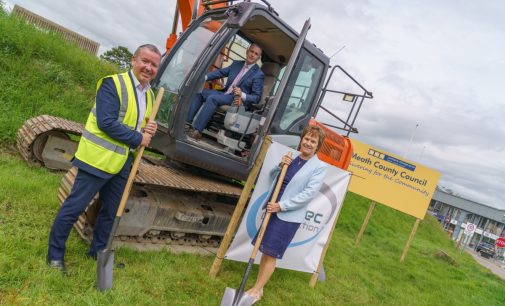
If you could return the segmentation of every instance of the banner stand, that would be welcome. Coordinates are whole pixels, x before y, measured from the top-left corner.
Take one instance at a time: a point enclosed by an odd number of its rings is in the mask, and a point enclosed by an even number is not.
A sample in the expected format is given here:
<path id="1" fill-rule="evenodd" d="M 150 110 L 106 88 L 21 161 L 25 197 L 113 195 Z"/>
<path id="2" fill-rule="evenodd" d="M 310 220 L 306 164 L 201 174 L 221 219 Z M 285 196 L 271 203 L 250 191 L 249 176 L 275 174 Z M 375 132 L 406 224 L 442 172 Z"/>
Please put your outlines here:
<path id="1" fill-rule="evenodd" d="M 365 230 L 368 224 L 371 217 L 373 211 L 376 205 L 376 201 L 372 201 L 369 208 L 368 212 L 365 218 L 359 233 L 355 243 L 355 246 L 359 246 L 361 240 Z"/>
<path id="2" fill-rule="evenodd" d="M 463 244 L 463 246 L 461 250 L 461 254 L 463 254 L 466 249 L 467 249 L 469 241 L 470 240 L 473 238 L 473 234 L 470 234 L 466 235 L 465 233 Z"/>
<path id="3" fill-rule="evenodd" d="M 270 136 L 266 136 L 262 145 L 259 153 L 245 184 L 230 221 L 213 263 L 209 272 L 209 276 L 212 278 L 216 277 L 229 246 L 239 224 L 240 219 L 243 214 L 246 204 L 250 196 L 252 188 L 258 176 L 266 154 L 272 142 L 271 138 Z"/>
<path id="4" fill-rule="evenodd" d="M 466 234 L 464 233 L 462 233 L 462 234 L 458 241 L 456 249 L 457 247 L 458 251 L 461 247 L 462 241 L 466 238 Z"/>
<path id="5" fill-rule="evenodd" d="M 340 213 L 341 210 L 339 210 L 337 215 L 332 225 L 332 228 L 330 232 L 327 240 L 322 252 L 319 263 L 316 270 L 312 275 L 310 280 L 309 281 L 309 287 L 314 288 L 319 278 L 321 271 L 322 267 L 323 268 L 323 272 L 321 273 L 325 274 L 323 266 L 323 262 L 328 248 L 332 238 L 335 227 L 339 217 Z M 345 196 L 342 202 L 342 206 L 345 201 Z M 346 189 L 346 196 L 347 194 L 347 190 L 349 189 Z M 324 281 L 325 278 L 320 281 Z"/>
<path id="6" fill-rule="evenodd" d="M 354 245 L 358 247 L 363 236 L 365 230 L 368 224 L 371 217 L 373 211 L 376 205 L 376 201 L 372 201 L 359 233 L 355 243 L 356 244 Z M 421 220 L 420 218 L 416 218 L 416 221 L 409 236 L 408 240 L 403 250 L 400 260 L 400 262 L 403 262 L 410 248 L 410 246 L 415 235 L 419 224 Z"/>
<path id="7" fill-rule="evenodd" d="M 421 220 L 422 219 L 417 218 L 415 223 L 411 232 L 400 259 L 400 262 L 403 262 L 410 248 L 410 246 L 415 235 L 419 224 Z"/>

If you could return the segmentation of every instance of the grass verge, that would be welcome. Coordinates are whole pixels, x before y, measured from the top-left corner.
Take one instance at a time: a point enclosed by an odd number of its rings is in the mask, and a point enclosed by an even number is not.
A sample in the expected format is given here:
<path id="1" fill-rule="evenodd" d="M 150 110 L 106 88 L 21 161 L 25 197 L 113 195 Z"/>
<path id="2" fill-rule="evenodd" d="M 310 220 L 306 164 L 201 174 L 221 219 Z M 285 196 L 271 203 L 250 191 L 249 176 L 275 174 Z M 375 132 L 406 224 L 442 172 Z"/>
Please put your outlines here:
<path id="1" fill-rule="evenodd" d="M 210 279 L 208 273 L 214 257 L 185 254 L 175 254 L 168 251 L 142 253 L 121 247 L 116 254 L 116 263 L 125 263 L 124 269 L 114 269 L 114 289 L 103 294 L 95 290 L 95 262 L 85 257 L 87 246 L 73 230 L 68 241 L 66 257 L 70 275 L 65 276 L 46 267 L 47 238 L 53 218 L 58 208 L 56 192 L 62 174 L 28 166 L 19 158 L 14 149 L 3 149 L 0 152 L 0 255 L 0 305 L 218 305 L 225 287 L 238 288 L 246 264 L 225 261 L 216 280 Z M 349 194 L 344 205 L 324 265 L 328 279 L 313 288 L 308 287 L 309 274 L 279 269 L 275 273 L 265 292 L 261 305 L 505 305 L 505 282 L 477 264 L 469 255 L 460 253 L 446 236 L 436 221 L 431 216 L 422 221 L 405 262 L 400 264 L 399 257 L 415 219 L 383 206 L 377 206 L 359 248 L 353 245 L 370 201 L 356 195 Z M 437 250 L 443 250 L 456 260 L 457 266 L 436 256 Z M 256 266 L 251 275 L 256 275 Z"/>

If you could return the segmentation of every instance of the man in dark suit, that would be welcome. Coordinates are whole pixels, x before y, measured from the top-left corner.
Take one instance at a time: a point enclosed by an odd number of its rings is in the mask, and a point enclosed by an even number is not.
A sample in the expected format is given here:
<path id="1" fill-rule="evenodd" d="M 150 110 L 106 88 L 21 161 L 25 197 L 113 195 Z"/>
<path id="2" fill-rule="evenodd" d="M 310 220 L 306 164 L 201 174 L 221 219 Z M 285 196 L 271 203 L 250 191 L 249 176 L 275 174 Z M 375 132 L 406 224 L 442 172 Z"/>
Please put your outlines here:
<path id="1" fill-rule="evenodd" d="M 192 124 L 193 130 L 187 135 L 194 139 L 199 140 L 202 136 L 202 131 L 207 125 L 215 111 L 220 105 L 231 105 L 234 100 L 234 96 L 240 96 L 244 105 L 256 104 L 260 101 L 262 93 L 264 78 L 264 74 L 256 63 L 261 56 L 262 49 L 255 44 L 251 44 L 246 53 L 246 57 L 245 61 L 234 61 L 230 66 L 210 72 L 206 76 L 206 80 L 213 80 L 228 77 L 223 91 L 211 90 L 204 90 L 195 97 L 191 104 L 187 119 L 188 123 Z"/>
<path id="2" fill-rule="evenodd" d="M 53 223 L 49 237 L 47 262 L 50 267 L 65 271 L 64 257 L 67 239 L 73 225 L 84 211 L 95 195 L 99 192 L 101 205 L 93 231 L 93 238 L 88 255 L 95 259 L 97 252 L 105 248 L 111 231 L 115 215 L 130 172 L 133 158 L 131 151 L 141 145 L 148 146 L 157 128 L 157 123 L 148 119 L 152 109 L 154 94 L 149 83 L 155 76 L 158 70 L 161 58 L 160 51 L 153 45 L 147 44 L 139 47 L 135 52 L 131 61 L 132 69 L 126 72 L 105 77 L 98 81 L 95 104 L 90 113 L 73 162 L 78 170 L 72 190 L 59 210 Z"/>

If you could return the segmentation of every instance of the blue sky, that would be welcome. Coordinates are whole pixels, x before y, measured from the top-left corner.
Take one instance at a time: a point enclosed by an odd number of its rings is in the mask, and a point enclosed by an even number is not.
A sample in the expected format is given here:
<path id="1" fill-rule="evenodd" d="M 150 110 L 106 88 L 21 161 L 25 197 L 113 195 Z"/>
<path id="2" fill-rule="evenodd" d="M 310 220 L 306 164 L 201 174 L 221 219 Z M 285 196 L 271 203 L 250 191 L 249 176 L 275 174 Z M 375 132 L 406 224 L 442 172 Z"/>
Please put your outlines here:
<path id="1" fill-rule="evenodd" d="M 332 64 L 341 65 L 374 94 L 374 99 L 364 106 L 356 123 L 360 132 L 355 138 L 379 148 L 423 164 L 442 173 L 439 185 L 450 189 L 458 195 L 485 204 L 505 209 L 505 196 L 502 191 L 505 184 L 505 101 L 501 90 L 505 85 L 505 3 L 499 0 L 479 1 L 413 1 L 372 0 L 340 1 L 312 0 L 309 6 L 306 1 L 294 0 L 271 1 L 273 7 L 295 30 L 300 31 L 306 18 L 311 18 L 312 25 L 307 38 L 330 56 L 341 49 L 332 59 Z M 139 45 L 147 42 L 154 43 L 162 49 L 171 30 L 175 1 L 126 1 L 98 0 L 78 1 L 48 0 L 5 0 L 10 7 L 15 3 L 100 43 L 102 52 L 118 45 L 126 46 L 132 51 Z"/>

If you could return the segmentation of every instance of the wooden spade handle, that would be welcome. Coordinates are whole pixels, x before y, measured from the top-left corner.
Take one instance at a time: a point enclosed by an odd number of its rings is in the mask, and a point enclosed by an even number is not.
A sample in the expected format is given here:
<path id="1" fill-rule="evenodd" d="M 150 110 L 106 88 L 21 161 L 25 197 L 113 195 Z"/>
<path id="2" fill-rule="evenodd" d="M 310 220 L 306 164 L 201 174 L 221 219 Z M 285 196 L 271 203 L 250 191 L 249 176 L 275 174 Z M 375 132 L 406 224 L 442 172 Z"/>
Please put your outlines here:
<path id="1" fill-rule="evenodd" d="M 121 217 L 123 212 L 133 184 L 136 175 L 138 170 L 145 147 L 145 146 L 141 145 L 134 160 L 131 171 L 129 175 L 128 180 L 123 193 L 116 215 L 116 217 Z M 149 121 L 154 121 L 158 111 L 165 89 L 162 87 L 160 87 L 157 94 L 152 110 L 150 117 L 149 116 Z"/>
<path id="2" fill-rule="evenodd" d="M 254 260 L 257 254 L 267 226 L 272 212 L 267 211 L 264 218 L 257 237 L 255 245 L 251 254 L 250 258 Z M 277 202 L 277 198 L 285 176 L 287 171 L 288 165 L 283 163 L 273 194 L 271 198 L 270 202 Z M 288 152 L 287 156 L 292 157 L 292 152 Z"/>

